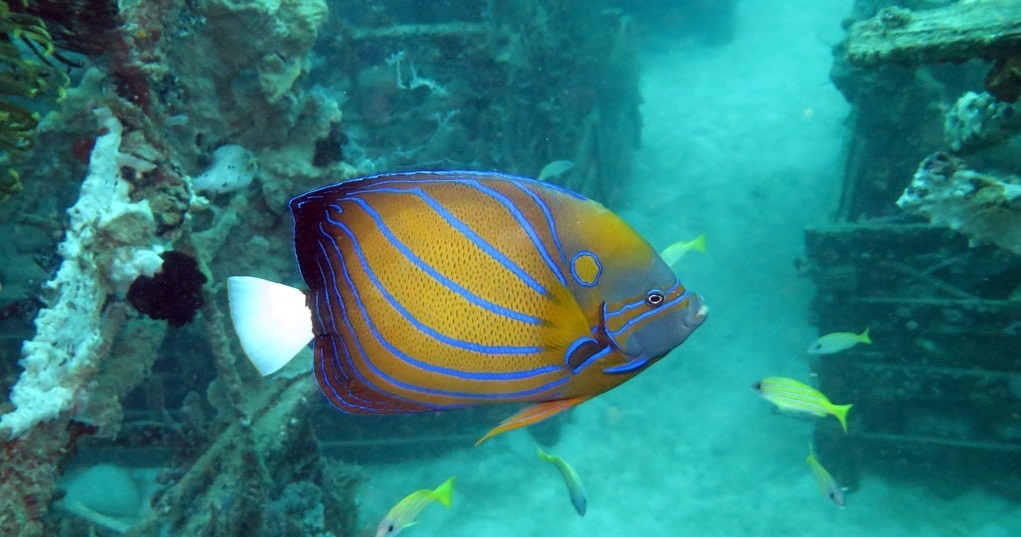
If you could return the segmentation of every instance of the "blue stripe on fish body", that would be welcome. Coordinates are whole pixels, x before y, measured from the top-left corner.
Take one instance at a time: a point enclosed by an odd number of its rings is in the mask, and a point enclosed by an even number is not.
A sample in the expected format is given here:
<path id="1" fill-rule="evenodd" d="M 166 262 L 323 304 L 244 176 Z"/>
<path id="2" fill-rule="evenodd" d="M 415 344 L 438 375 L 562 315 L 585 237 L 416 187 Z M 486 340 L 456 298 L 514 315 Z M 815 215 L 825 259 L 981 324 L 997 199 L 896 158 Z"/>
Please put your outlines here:
<path id="1" fill-rule="evenodd" d="M 637 359 L 621 365 L 610 367 L 603 370 L 603 373 L 613 375 L 620 375 L 633 373 L 650 364 L 650 359 Z"/>
<path id="2" fill-rule="evenodd" d="M 584 371 L 589 366 L 600 361 L 614 352 L 614 348 L 610 346 L 604 346 L 598 351 L 587 358 L 582 362 L 572 369 L 572 374 L 577 375 Z"/>
<path id="3" fill-rule="evenodd" d="M 501 381 L 523 379 L 557 372 L 560 368 L 552 366 L 508 373 L 473 373 L 438 367 L 412 357 L 402 352 L 384 337 L 375 327 L 359 295 L 358 287 L 354 284 L 344 262 L 344 256 L 339 245 L 330 233 L 322 230 L 323 236 L 327 239 L 341 264 L 341 271 L 347 283 L 346 289 L 350 290 L 355 302 L 354 306 L 359 311 L 370 333 L 390 354 L 405 362 L 432 373 L 444 374 L 467 380 L 484 381 Z M 527 390 L 472 394 L 464 391 L 440 390 L 431 389 L 400 381 L 376 367 L 359 342 L 359 354 L 363 356 L 365 363 L 373 373 L 396 386 L 412 391 L 447 397 L 463 397 L 472 396 L 483 399 L 502 398 L 512 400 L 526 397 L 551 390 L 566 381 L 566 377 L 556 379 L 543 385 Z M 358 254 L 358 248 L 353 235 L 349 229 L 343 229 L 349 243 Z M 340 297 L 341 291 L 334 285 L 334 295 Z M 365 260 L 362 256 L 358 261 L 366 270 Z M 327 224 L 332 219 L 327 215 Z M 349 326 L 349 330 L 354 333 L 354 328 Z M 378 280 L 374 286 L 379 289 Z M 324 253 L 329 260 L 329 254 Z"/>
<path id="4" fill-rule="evenodd" d="M 609 332 L 609 335 L 614 338 L 633 329 L 637 325 L 668 310 L 670 306 L 676 305 L 688 299 L 688 293 L 685 291 L 684 293 L 638 315 L 630 319 L 618 329 Z"/>
<path id="5" fill-rule="evenodd" d="M 557 233 L 557 228 L 555 220 L 549 207 L 537 194 L 519 181 L 515 181 L 512 183 L 533 200 L 533 201 L 540 209 L 545 217 L 549 232 L 553 239 L 561 263 L 566 264 L 567 262 L 562 243 Z"/>
<path id="6" fill-rule="evenodd" d="M 534 315 L 524 315 L 520 309 L 494 304 L 492 299 L 484 296 L 473 289 L 469 290 L 472 285 L 470 281 L 466 281 L 463 275 L 453 273 L 443 274 L 444 268 L 440 266 L 433 267 L 423 254 L 434 255 L 438 249 L 433 248 L 416 252 L 414 258 L 408 257 L 408 246 L 404 246 L 405 240 L 397 238 L 389 226 L 379 227 L 379 211 L 371 200 L 359 200 L 364 204 L 364 208 L 370 208 L 366 212 L 372 219 L 375 229 L 381 232 L 387 240 L 388 244 L 398 250 L 403 258 L 410 259 L 414 265 L 450 291 L 471 302 L 519 321 L 534 324 L 547 323 Z M 515 263 L 501 255 L 496 255 L 495 266 L 502 266 Z M 542 289 L 542 285 L 526 274 L 522 273 L 529 286 L 535 288 Z M 424 235 L 431 232 L 429 224 L 425 224 L 426 232 L 422 234 L 424 239 L 433 239 L 435 235 Z M 373 193 L 368 190 L 357 190 L 359 196 L 369 195 Z M 456 271 L 462 271 L 472 266 L 458 266 Z M 349 195 L 352 199 L 344 198 L 340 201 L 346 200 L 354 204 L 353 197 Z M 476 244 L 480 241 L 472 241 L 471 244 Z M 445 270 L 452 271 L 449 265 Z M 465 236 L 457 233 L 457 237 Z M 486 303 L 493 303 L 491 307 Z M 492 259 L 492 255 L 486 258 Z M 460 279 L 459 283 L 454 279 Z M 468 239 L 464 241 L 469 244 Z"/>
<path id="7" fill-rule="evenodd" d="M 321 354 L 321 370 L 316 376 L 322 391 L 337 408 L 354 413 L 370 413 L 383 412 L 399 409 L 406 411 L 420 411 L 442 409 L 435 405 L 423 404 L 416 401 L 406 400 L 400 406 L 390 403 L 395 399 L 402 399 L 376 387 L 362 374 L 352 358 L 348 346 L 343 345 L 348 368 L 341 365 L 337 350 L 338 346 L 332 335 L 316 336 L 316 351 L 328 347 L 332 350 L 333 362 L 339 372 L 343 372 L 341 380 L 329 374 L 325 362 L 325 350 Z M 375 404 L 367 406 L 360 404 L 366 401 L 361 397 L 356 396 L 348 381 L 350 372 L 358 379 L 358 385 L 376 395 L 371 401 Z M 342 318 L 351 335 L 346 341 L 351 341 L 360 350 L 360 344 L 347 318 L 345 307 L 341 300 L 339 304 Z M 340 326 L 336 324 L 332 308 L 329 308 L 334 325 L 333 335 L 341 332 Z M 349 398 L 342 397 L 336 388 L 338 384 L 344 386 Z M 320 241 L 319 247 L 323 249 L 323 259 L 328 265 L 332 265 L 324 247 Z M 334 288 L 336 286 L 336 272 L 331 270 Z M 328 304 L 330 299 L 329 294 L 323 294 Z M 328 338 L 328 345 L 324 345 L 323 337 Z M 362 359 L 368 364 L 368 360 L 362 352 Z M 331 393 L 335 398 L 328 397 Z"/>
<path id="8" fill-rule="evenodd" d="M 412 194 L 419 196 L 424 201 L 455 229 L 474 243 L 481 249 L 513 273 L 522 281 L 537 292 L 548 296 L 550 292 L 522 268 L 514 263 L 495 247 L 480 236 L 468 226 L 426 193 L 420 189 L 400 189 L 374 188 L 370 190 L 352 192 L 352 194 L 373 193 L 385 193 Z"/>
<path id="9" fill-rule="evenodd" d="M 567 284 L 563 271 L 553 260 L 547 248 L 539 237 L 535 227 L 524 215 L 516 203 L 505 194 L 494 188 L 480 184 L 477 179 L 448 179 L 441 181 L 432 181 L 416 180 L 413 184 L 431 183 L 450 184 L 459 184 L 475 189 L 488 195 L 496 200 L 514 217 L 521 229 L 529 238 L 546 263 L 550 270 L 558 279 L 562 286 Z M 542 187 L 549 187 L 545 183 L 509 176 L 502 176 L 507 184 L 515 186 L 533 201 L 543 211 L 554 247 L 562 263 L 565 258 L 563 248 L 557 235 L 553 217 L 548 208 L 534 192 L 523 185 L 527 182 Z M 377 186 L 381 184 L 397 184 L 406 185 L 410 181 L 392 180 L 378 182 Z M 568 193 L 582 200 L 586 199 L 576 194 L 563 190 L 557 190 L 562 193 Z"/>
<path id="10" fill-rule="evenodd" d="M 343 201 L 350 201 L 357 204 L 371 216 L 378 228 L 399 251 L 416 266 L 428 274 L 443 285 L 449 288 L 473 304 L 508 318 L 531 324 L 540 324 L 544 321 L 537 317 L 518 312 L 500 305 L 481 297 L 444 275 L 424 261 L 399 239 L 395 236 L 376 211 L 365 200 L 358 198 L 344 198 Z M 329 206 L 335 208 L 338 212 L 342 211 L 341 207 L 334 205 Z"/>
<path id="11" fill-rule="evenodd" d="M 587 336 L 583 336 L 571 343 L 564 353 L 564 366 L 572 369 L 585 360 L 585 357 L 589 356 L 594 353 L 593 348 L 601 347 L 602 343 L 597 339 Z"/>
<path id="12" fill-rule="evenodd" d="M 534 354 L 542 351 L 541 347 L 535 346 L 484 345 L 469 341 L 461 340 L 450 337 L 432 328 L 419 320 L 400 304 L 380 281 L 369 265 L 360 246 L 357 238 L 349 228 L 340 222 L 327 217 L 327 222 L 342 229 L 350 240 L 356 256 L 363 270 L 379 292 L 394 309 L 398 311 L 403 318 L 409 322 L 417 329 L 430 337 L 450 346 L 485 354 Z M 519 377 L 493 377 L 497 378 L 521 378 Z"/>
<path id="13" fill-rule="evenodd" d="M 342 301 L 340 306 L 345 309 L 343 317 L 357 349 L 368 369 L 376 375 L 397 387 L 414 392 L 451 398 L 488 399 L 507 399 L 512 400 L 550 391 L 566 382 L 568 378 L 564 376 L 531 389 L 513 392 L 487 393 L 433 389 L 402 381 L 383 371 L 370 359 L 359 341 Z M 373 325 L 362 303 L 357 290 L 352 281 L 339 249 L 332 236 L 324 232 L 325 236 L 332 242 L 341 264 L 341 271 L 351 290 L 356 306 L 375 339 L 394 356 L 403 361 L 417 366 L 426 365 L 432 372 L 451 375 L 470 380 L 512 380 L 508 378 L 478 378 L 455 371 L 445 371 L 429 366 L 401 352 L 386 341 Z M 465 405 L 427 405 L 432 409 L 447 409 Z M 371 386 L 372 382 L 362 375 L 361 380 Z M 414 398 L 407 401 L 415 402 Z M 356 372 L 358 367 L 354 365 Z"/>
<path id="14" fill-rule="evenodd" d="M 357 233 L 350 226 L 340 230 L 340 222 L 327 213 L 325 220 L 327 225 L 337 227 L 340 241 L 352 256 L 352 263 L 360 265 L 374 288 L 387 304 L 403 315 L 403 320 L 438 341 L 460 348 L 482 353 L 525 354 L 540 352 L 541 348 L 513 345 L 514 340 L 496 330 L 486 337 L 503 339 L 503 342 L 483 343 L 474 336 L 467 340 L 464 336 L 456 336 L 452 330 L 460 330 L 468 336 L 472 333 L 447 323 L 447 328 L 432 324 L 427 320 L 431 315 L 434 320 L 449 320 L 449 316 L 435 317 L 436 308 L 430 304 L 424 304 L 419 311 L 428 317 L 418 317 L 404 305 L 405 300 L 391 292 L 391 284 L 398 285 L 393 289 L 399 289 L 404 280 L 421 281 L 411 272 L 400 267 L 400 260 L 406 260 L 418 270 L 422 269 L 405 255 L 383 251 L 376 245 L 363 246 L 360 237 L 366 234 L 366 226 L 361 226 L 362 233 Z M 446 297 L 433 297 L 451 305 L 451 300 L 463 300 L 465 313 L 471 316 L 472 322 L 479 324 L 478 316 L 485 312 L 473 310 L 473 301 L 432 277 L 427 280 L 451 295 Z M 372 213 L 378 211 L 373 208 L 370 212 L 348 211 L 347 215 L 349 219 L 357 212 L 373 222 L 370 230 L 382 232 Z M 373 267 L 377 264 L 386 264 L 386 270 L 398 275 L 390 278 L 389 285 Z M 406 291 L 405 296 L 417 301 L 418 295 L 430 292 L 417 285 Z M 387 245 L 395 247 L 395 233 L 389 230 L 388 234 L 381 233 L 380 238 L 384 239 Z M 505 322 L 509 319 L 493 316 L 491 322 L 496 323 Z M 436 348 L 433 353 L 448 353 L 448 348 Z M 532 316 L 537 322 L 531 323 L 537 325 L 549 323 Z M 374 260 L 368 261 L 367 248 L 371 249 Z M 352 207 L 358 206 L 352 202 Z"/>
<path id="15" fill-rule="evenodd" d="M 548 366 L 531 370 L 517 371 L 506 373 L 475 373 L 436 366 L 415 358 L 403 352 L 390 342 L 379 330 L 373 321 L 361 298 L 356 286 L 353 285 L 341 252 L 331 235 L 331 240 L 342 265 L 341 269 L 348 283 L 363 320 L 376 340 L 394 356 L 411 365 L 430 372 L 468 380 L 508 380 L 529 378 L 558 371 L 558 367 Z M 361 253 L 354 236 L 348 228 L 342 224 L 336 223 L 341 227 L 351 240 L 363 270 L 386 300 L 417 328 L 430 336 L 452 346 L 464 345 L 464 349 L 485 354 L 533 354 L 539 351 L 539 347 L 489 347 L 461 341 L 455 341 L 411 319 L 408 314 L 379 283 L 375 278 Z"/>
<path id="16" fill-rule="evenodd" d="M 537 250 L 541 255 L 546 264 L 562 285 L 566 286 L 567 282 L 562 271 L 557 266 L 539 237 L 534 227 L 527 220 L 516 205 L 507 197 L 494 189 L 483 186 L 476 181 L 471 181 L 470 185 L 494 198 L 501 204 L 512 214 Z"/>

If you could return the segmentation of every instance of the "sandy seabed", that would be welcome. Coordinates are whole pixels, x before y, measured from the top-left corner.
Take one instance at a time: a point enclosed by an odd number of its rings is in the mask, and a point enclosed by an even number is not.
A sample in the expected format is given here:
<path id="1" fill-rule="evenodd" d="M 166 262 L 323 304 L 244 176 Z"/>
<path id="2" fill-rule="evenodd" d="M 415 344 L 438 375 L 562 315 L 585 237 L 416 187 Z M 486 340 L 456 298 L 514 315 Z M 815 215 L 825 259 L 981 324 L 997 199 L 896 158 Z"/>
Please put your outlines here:
<path id="1" fill-rule="evenodd" d="M 864 473 L 845 510 L 838 509 L 820 494 L 804 461 L 813 423 L 776 415 L 750 388 L 762 376 L 779 375 L 809 380 L 809 361 L 803 351 L 818 334 L 806 319 L 812 283 L 796 274 L 793 261 L 802 253 L 804 227 L 829 222 L 838 203 L 849 107 L 830 81 L 831 45 L 841 38 L 840 20 L 850 11 L 850 0 L 746 0 L 739 2 L 737 39 L 724 47 L 708 49 L 689 43 L 659 41 L 642 50 L 643 140 L 632 188 L 620 214 L 659 247 L 706 232 L 709 254 L 689 254 L 679 264 L 680 277 L 687 287 L 706 296 L 711 319 L 682 347 L 631 382 L 574 410 L 552 451 L 570 461 L 585 481 L 589 499 L 587 516 L 577 517 L 556 471 L 536 458 L 534 441 L 523 431 L 506 434 L 483 445 L 419 463 L 368 467 L 360 498 L 363 524 L 374 526 L 392 504 L 414 489 L 436 486 L 450 475 L 458 475 L 453 508 L 429 507 L 407 534 L 419 536 L 774 536 L 931 536 L 1006 537 L 1021 534 L 1021 507 L 978 490 L 950 501 Z"/>

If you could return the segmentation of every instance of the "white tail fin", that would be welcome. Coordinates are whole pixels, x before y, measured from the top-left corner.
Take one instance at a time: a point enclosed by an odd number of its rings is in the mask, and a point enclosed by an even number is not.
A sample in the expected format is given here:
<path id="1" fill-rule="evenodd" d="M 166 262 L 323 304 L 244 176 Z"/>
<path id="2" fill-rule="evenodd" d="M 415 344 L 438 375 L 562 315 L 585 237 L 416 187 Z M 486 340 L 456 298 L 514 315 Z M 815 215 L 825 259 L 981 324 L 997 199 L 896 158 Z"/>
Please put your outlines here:
<path id="1" fill-rule="evenodd" d="M 305 294 L 300 290 L 281 284 L 253 277 L 229 277 L 228 282 L 228 292 L 231 314 L 235 330 L 247 357 L 263 376 L 271 374 L 284 366 L 313 339 L 311 313 L 307 307 Z"/>

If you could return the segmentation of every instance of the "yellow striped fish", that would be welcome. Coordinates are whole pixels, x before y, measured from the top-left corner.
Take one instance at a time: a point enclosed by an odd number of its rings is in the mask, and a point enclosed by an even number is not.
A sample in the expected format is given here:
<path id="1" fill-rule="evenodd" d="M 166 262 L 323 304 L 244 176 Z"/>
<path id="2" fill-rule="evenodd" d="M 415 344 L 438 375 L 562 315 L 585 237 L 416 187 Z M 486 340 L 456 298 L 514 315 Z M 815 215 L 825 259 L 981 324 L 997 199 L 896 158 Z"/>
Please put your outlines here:
<path id="1" fill-rule="evenodd" d="M 847 429 L 846 417 L 849 410 L 853 405 L 834 405 L 827 397 L 817 390 L 796 380 L 782 377 L 767 377 L 754 384 L 753 388 L 763 397 L 774 404 L 783 411 L 799 414 L 806 414 L 820 417 L 831 415 L 838 419 L 845 433 Z"/>
<path id="2" fill-rule="evenodd" d="M 809 443 L 809 454 L 806 461 L 810 468 L 814 478 L 821 493 L 827 497 L 835 505 L 841 508 L 845 507 L 846 501 L 843 489 L 833 477 L 822 465 L 818 460 L 811 440 Z"/>
<path id="3" fill-rule="evenodd" d="M 538 449 L 538 454 L 539 458 L 551 464 L 560 474 L 566 486 L 571 502 L 579 516 L 584 516 L 587 509 L 587 494 L 579 476 L 575 470 L 564 460 L 560 457 L 545 453 L 542 449 Z"/>
<path id="4" fill-rule="evenodd" d="M 386 414 L 444 410 L 491 403 L 533 403 L 497 426 L 484 437 L 539 422 L 627 381 L 682 343 L 707 317 L 701 296 L 687 291 L 653 248 L 622 220 L 597 203 L 560 187 L 519 177 L 479 172 L 411 172 L 379 175 L 328 186 L 291 199 L 295 254 L 308 292 L 250 277 L 231 277 L 227 283 L 234 326 L 249 359 L 265 375 L 277 370 L 312 341 L 315 376 L 323 393 L 339 410 L 361 414 Z"/>
<path id="5" fill-rule="evenodd" d="M 703 253 L 707 253 L 706 240 L 704 232 L 694 239 L 687 241 L 677 241 L 666 248 L 659 254 L 666 264 L 671 267 L 690 251 L 695 250 Z"/>
<path id="6" fill-rule="evenodd" d="M 831 354 L 843 351 L 859 344 L 873 344 L 869 336 L 870 328 L 866 328 L 862 333 L 858 334 L 851 332 L 837 332 L 824 335 L 820 337 L 811 344 L 807 350 L 808 353 L 815 354 Z"/>
<path id="7" fill-rule="evenodd" d="M 422 510 L 432 502 L 436 501 L 449 508 L 451 504 L 452 491 L 455 478 L 451 477 L 434 490 L 424 489 L 413 492 L 392 507 L 377 526 L 376 537 L 394 537 L 404 529 L 416 523 L 417 517 Z"/>

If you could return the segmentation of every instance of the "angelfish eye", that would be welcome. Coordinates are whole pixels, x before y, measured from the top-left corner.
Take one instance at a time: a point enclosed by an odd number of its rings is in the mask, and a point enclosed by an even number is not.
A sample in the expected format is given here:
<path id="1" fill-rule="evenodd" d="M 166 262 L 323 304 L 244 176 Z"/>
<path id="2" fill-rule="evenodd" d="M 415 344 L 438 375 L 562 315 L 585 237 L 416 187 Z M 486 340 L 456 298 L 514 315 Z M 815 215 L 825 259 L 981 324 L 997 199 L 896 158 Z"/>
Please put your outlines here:
<path id="1" fill-rule="evenodd" d="M 645 301 L 650 306 L 656 306 L 662 303 L 664 299 L 663 294 L 656 290 L 648 292 Z"/>

